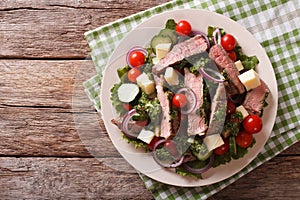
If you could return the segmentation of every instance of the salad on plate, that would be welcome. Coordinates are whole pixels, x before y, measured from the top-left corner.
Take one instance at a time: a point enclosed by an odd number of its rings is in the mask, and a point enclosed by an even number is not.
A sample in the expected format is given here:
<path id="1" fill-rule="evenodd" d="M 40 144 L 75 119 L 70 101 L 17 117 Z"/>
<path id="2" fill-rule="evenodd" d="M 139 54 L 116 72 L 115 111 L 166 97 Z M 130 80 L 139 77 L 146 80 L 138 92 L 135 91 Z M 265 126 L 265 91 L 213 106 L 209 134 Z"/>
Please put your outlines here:
<path id="1" fill-rule="evenodd" d="M 176 173 L 201 178 L 201 174 L 214 167 L 227 163 L 234 159 L 238 159 L 247 154 L 248 149 L 255 145 L 253 134 L 258 134 L 262 130 L 263 124 L 261 117 L 267 104 L 266 100 L 270 91 L 267 85 L 259 76 L 255 69 L 259 61 L 255 55 L 248 56 L 244 54 L 235 37 L 221 27 L 208 26 L 206 32 L 198 30 L 186 20 L 177 21 L 170 19 L 165 22 L 165 27 L 154 36 L 146 47 L 133 47 L 129 49 L 126 58 L 126 65 L 117 69 L 117 73 L 120 81 L 111 88 L 111 102 L 118 116 L 110 121 L 120 129 L 122 137 L 137 148 L 142 148 L 147 152 L 151 152 L 155 161 L 165 169 L 174 169 Z"/>

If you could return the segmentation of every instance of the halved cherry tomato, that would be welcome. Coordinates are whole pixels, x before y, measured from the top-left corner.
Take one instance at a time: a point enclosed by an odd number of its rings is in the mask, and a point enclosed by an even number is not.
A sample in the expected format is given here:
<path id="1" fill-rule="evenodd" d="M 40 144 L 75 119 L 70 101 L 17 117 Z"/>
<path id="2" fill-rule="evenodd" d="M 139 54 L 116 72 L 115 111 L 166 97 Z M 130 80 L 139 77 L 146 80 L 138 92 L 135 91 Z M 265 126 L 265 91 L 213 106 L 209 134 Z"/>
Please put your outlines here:
<path id="1" fill-rule="evenodd" d="M 187 99 L 185 95 L 181 93 L 177 93 L 179 94 L 175 94 L 172 99 L 172 101 L 173 105 L 177 107 L 178 108 L 183 108 L 187 103 Z"/>
<path id="2" fill-rule="evenodd" d="M 221 40 L 221 44 L 223 48 L 227 51 L 230 51 L 234 49 L 236 45 L 236 39 L 230 34 L 224 34 L 226 35 L 222 36 Z"/>
<path id="3" fill-rule="evenodd" d="M 246 132 L 251 133 L 249 134 L 254 134 L 260 132 L 262 129 L 263 125 L 262 121 L 260 117 L 256 115 L 248 115 L 243 121 L 243 126 Z"/>
<path id="4" fill-rule="evenodd" d="M 235 62 L 237 58 L 236 53 L 232 50 L 233 51 L 229 51 L 228 54 L 229 58 L 234 62 Z"/>
<path id="5" fill-rule="evenodd" d="M 228 100 L 227 101 L 227 105 L 226 114 L 229 115 L 230 115 L 236 112 L 236 107 L 234 103 L 232 101 Z"/>
<path id="6" fill-rule="evenodd" d="M 222 155 L 226 154 L 229 150 L 230 146 L 229 148 L 229 142 L 228 138 L 226 139 L 224 139 L 224 144 L 215 149 L 214 148 L 214 152 L 213 150 L 214 154 L 218 155 Z"/>
<path id="7" fill-rule="evenodd" d="M 178 154 L 177 147 L 176 148 L 176 143 L 171 140 L 167 140 L 164 144 L 165 148 L 166 147 L 170 154 L 174 156 Z"/>
<path id="8" fill-rule="evenodd" d="M 156 137 L 156 135 L 151 141 L 148 145 L 147 143 L 148 148 L 152 151 L 156 142 L 157 142 L 162 139 L 160 137 Z"/>
<path id="9" fill-rule="evenodd" d="M 252 144 L 253 138 L 252 134 L 250 134 L 242 130 L 237 134 L 237 136 L 235 138 L 236 142 L 240 147 L 245 148 L 249 147 Z"/>
<path id="10" fill-rule="evenodd" d="M 139 51 L 134 51 L 130 53 L 129 57 L 129 61 L 133 68 L 134 67 L 138 68 L 141 67 L 143 64 L 144 66 L 145 60 L 145 56 L 143 52 Z"/>
<path id="11" fill-rule="evenodd" d="M 138 70 L 140 69 L 134 68 L 133 68 L 129 70 L 128 73 L 128 79 L 132 82 L 136 82 L 136 78 L 142 73 Z"/>
<path id="12" fill-rule="evenodd" d="M 184 36 L 186 36 L 190 34 L 192 30 L 192 28 L 189 22 L 185 20 L 182 20 L 178 22 L 175 29 L 176 29 L 177 34 Z"/>
<path id="13" fill-rule="evenodd" d="M 130 104 L 126 103 L 122 103 L 122 107 L 128 111 L 132 109 L 132 106 Z"/>

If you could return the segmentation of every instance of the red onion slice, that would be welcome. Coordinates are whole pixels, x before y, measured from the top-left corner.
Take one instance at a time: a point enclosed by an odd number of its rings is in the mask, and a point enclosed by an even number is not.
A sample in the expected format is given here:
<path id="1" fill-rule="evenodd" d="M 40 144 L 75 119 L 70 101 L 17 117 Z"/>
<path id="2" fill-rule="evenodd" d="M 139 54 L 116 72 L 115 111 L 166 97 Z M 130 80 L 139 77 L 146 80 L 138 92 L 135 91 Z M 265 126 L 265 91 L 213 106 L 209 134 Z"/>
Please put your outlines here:
<path id="1" fill-rule="evenodd" d="M 181 165 L 182 165 L 184 158 L 183 154 L 179 159 L 173 161 L 177 161 L 175 163 L 171 163 L 171 164 L 164 163 L 158 158 L 156 153 L 155 151 L 159 145 L 160 145 L 166 142 L 166 140 L 164 139 L 162 139 L 158 141 L 154 144 L 152 154 L 155 161 L 161 166 L 165 168 L 175 168 L 180 166 Z"/>
<path id="2" fill-rule="evenodd" d="M 207 36 L 204 32 L 195 30 L 196 31 L 192 31 L 192 35 L 202 35 L 206 41 L 207 45 L 208 45 L 207 49 L 210 49 L 210 42 Z"/>
<path id="3" fill-rule="evenodd" d="M 190 167 L 188 164 L 184 163 L 182 165 L 185 169 L 194 174 L 201 174 L 207 171 L 211 168 L 214 161 L 214 155 L 213 153 L 210 157 L 209 163 L 205 166 L 202 168 L 198 169 Z"/>
<path id="4" fill-rule="evenodd" d="M 135 51 L 139 51 L 142 52 L 146 57 L 148 53 L 148 52 L 145 48 L 137 46 L 132 48 L 127 52 L 126 58 L 126 62 L 129 67 L 134 68 L 130 63 L 130 59 L 128 58 L 130 58 L 130 54 Z"/>
<path id="5" fill-rule="evenodd" d="M 192 112 L 196 107 L 197 102 L 197 98 L 196 95 L 192 89 L 188 88 L 181 88 L 176 92 L 179 93 L 189 93 L 190 97 L 192 97 L 193 101 L 192 99 L 192 102 L 189 102 L 190 105 L 188 109 L 181 109 L 181 113 L 184 114 L 188 114 Z M 186 98 L 189 99 L 191 98 Z"/>
<path id="6" fill-rule="evenodd" d="M 212 82 L 223 83 L 224 81 L 224 77 L 217 71 L 210 68 L 201 68 L 200 67 L 199 72 L 201 75 L 209 80 L 214 81 Z M 210 72 L 217 76 L 218 77 L 220 78 L 218 79 L 213 77 L 206 72 L 206 71 Z"/>
<path id="7" fill-rule="evenodd" d="M 221 35 L 220 28 L 219 30 L 218 28 L 214 30 L 213 33 L 212 39 L 214 44 L 220 44 L 221 42 Z"/>
<path id="8" fill-rule="evenodd" d="M 124 116 L 123 120 L 122 121 L 122 130 L 123 132 L 128 138 L 133 139 L 137 139 L 137 136 L 139 135 L 134 134 L 129 131 L 128 126 L 130 119 L 136 114 L 137 114 L 136 110 L 135 109 L 131 109 L 131 110 L 127 112 Z"/>

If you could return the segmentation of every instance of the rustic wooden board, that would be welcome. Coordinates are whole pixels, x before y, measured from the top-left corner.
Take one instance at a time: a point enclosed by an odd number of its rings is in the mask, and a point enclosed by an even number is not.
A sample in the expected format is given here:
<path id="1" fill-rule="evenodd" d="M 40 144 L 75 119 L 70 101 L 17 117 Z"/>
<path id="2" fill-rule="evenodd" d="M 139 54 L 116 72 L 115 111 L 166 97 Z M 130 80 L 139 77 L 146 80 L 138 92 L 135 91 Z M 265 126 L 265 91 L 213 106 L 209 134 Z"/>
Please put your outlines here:
<path id="1" fill-rule="evenodd" d="M 0 197 L 7 199 L 18 199 L 21 197 L 27 199 L 81 199 L 85 198 L 94 199 L 152 199 L 151 193 L 146 190 L 142 181 L 137 174 L 117 171 L 108 167 L 104 164 L 93 158 L 14 158 L 0 158 L 0 176 L 1 180 Z M 300 195 L 300 168 L 291 166 L 299 166 L 300 162 L 299 157 L 291 157 L 283 158 L 279 157 L 273 159 L 236 182 L 231 185 L 209 199 L 253 199 L 258 196 L 264 199 L 297 199 Z"/>
<path id="2" fill-rule="evenodd" d="M 64 1 L 54 0 L 49 1 L 31 0 L 25 1 L 17 0 L 15 1 L 5 0 L 0 2 L 0 58 L 63 58 L 85 58 L 90 51 L 83 35 L 87 31 L 116 20 L 163 3 L 168 1 L 166 0 L 136 1 L 138 0 L 127 1 L 119 0 L 120 1 L 101 0 L 97 1 L 85 0 Z"/>

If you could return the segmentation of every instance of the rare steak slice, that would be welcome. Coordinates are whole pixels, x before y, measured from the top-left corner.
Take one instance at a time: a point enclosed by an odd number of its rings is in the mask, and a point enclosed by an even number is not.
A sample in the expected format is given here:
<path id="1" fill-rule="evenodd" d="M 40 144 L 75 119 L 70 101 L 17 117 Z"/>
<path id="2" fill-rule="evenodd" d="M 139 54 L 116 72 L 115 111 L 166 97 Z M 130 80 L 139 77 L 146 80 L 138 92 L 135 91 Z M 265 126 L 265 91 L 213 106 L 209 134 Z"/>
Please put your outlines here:
<path id="1" fill-rule="evenodd" d="M 197 35 L 187 40 L 182 42 L 175 45 L 170 52 L 168 52 L 166 56 L 160 60 L 157 64 L 153 66 L 152 70 L 154 74 L 158 74 L 162 72 L 169 66 L 182 60 L 193 55 L 201 53 L 207 50 L 208 46 L 204 37 L 200 35 Z"/>
<path id="2" fill-rule="evenodd" d="M 260 116 L 263 108 L 264 107 L 266 98 L 267 98 L 270 91 L 268 87 L 264 81 L 262 80 L 260 80 L 261 84 L 257 87 L 248 92 L 243 103 L 243 105 L 247 111 L 251 114 L 254 114 Z"/>
<path id="3" fill-rule="evenodd" d="M 184 69 L 185 75 L 185 86 L 189 88 L 195 93 L 196 97 L 196 108 L 189 114 L 188 115 L 188 126 L 187 131 L 188 135 L 204 135 L 208 127 L 205 117 L 205 115 L 203 105 L 203 88 L 204 86 L 203 82 L 203 78 L 200 73 L 198 76 L 194 74 L 189 71 L 190 70 L 186 68 Z M 187 94 L 188 101 L 193 101 L 192 99 L 190 100 L 189 94 L 188 96 Z"/>
<path id="4" fill-rule="evenodd" d="M 225 84 L 227 93 L 231 95 L 241 94 L 245 92 L 245 90 L 244 86 L 238 77 L 240 74 L 234 63 L 228 56 L 227 52 L 220 45 L 216 45 L 212 46 L 209 52 L 209 57 L 213 60 L 214 60 L 218 67 L 220 72 L 223 72 L 224 69 L 227 77 L 227 81 L 223 84 Z"/>

